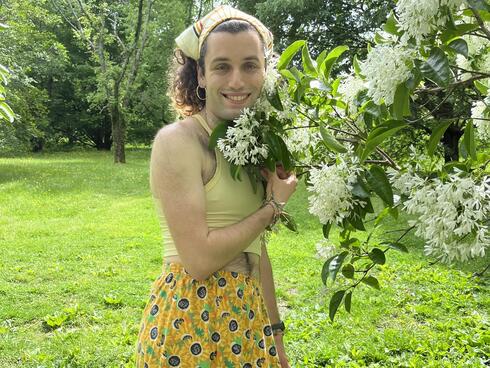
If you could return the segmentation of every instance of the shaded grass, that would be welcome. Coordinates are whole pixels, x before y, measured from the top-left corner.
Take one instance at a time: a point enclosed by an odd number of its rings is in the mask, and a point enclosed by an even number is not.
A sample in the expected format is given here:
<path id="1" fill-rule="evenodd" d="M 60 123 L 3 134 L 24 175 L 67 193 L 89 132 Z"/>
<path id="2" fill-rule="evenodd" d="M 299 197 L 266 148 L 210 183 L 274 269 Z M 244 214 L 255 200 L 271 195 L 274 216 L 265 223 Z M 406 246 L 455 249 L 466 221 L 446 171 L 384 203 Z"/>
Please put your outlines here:
<path id="1" fill-rule="evenodd" d="M 134 365 L 134 347 L 142 311 L 147 299 L 150 285 L 161 271 L 162 252 L 160 230 L 148 187 L 148 150 L 128 151 L 128 165 L 113 165 L 111 153 L 83 152 L 36 155 L 0 160 L 0 367 L 129 367 Z M 489 257 L 466 264 L 429 266 L 429 260 L 423 255 L 421 241 L 410 234 L 404 240 L 410 251 L 408 255 L 389 250 L 387 264 L 374 271 L 383 287 L 380 292 L 363 286 L 354 292 L 352 314 L 340 311 L 333 324 L 328 319 L 328 300 L 342 282 L 324 287 L 320 277 L 323 261 L 315 257 L 315 243 L 323 237 L 316 220 L 307 213 L 307 191 L 302 185 L 288 205 L 300 228 L 300 234 L 295 234 L 283 229 L 272 237 L 269 252 L 274 269 L 279 305 L 288 330 L 284 341 L 293 367 L 362 367 L 481 367 L 489 357 L 490 340 L 488 314 L 490 302 L 487 275 L 480 278 L 471 277 L 473 272 L 481 270 L 489 261 Z M 405 224 L 401 220 L 386 223 L 385 230 L 403 228 Z M 379 231 L 374 239 L 386 239 L 386 235 Z M 60 327 L 50 326 L 46 321 L 59 321 Z M 331 238 L 334 243 L 338 234 L 334 231 Z"/>

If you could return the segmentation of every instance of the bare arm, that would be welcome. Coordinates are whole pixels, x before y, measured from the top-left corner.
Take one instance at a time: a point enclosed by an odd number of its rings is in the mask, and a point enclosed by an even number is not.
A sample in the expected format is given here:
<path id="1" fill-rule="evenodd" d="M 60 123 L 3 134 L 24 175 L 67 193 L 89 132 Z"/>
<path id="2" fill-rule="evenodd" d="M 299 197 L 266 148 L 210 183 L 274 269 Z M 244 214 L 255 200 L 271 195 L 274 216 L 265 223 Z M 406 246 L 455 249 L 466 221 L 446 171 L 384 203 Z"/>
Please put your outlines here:
<path id="1" fill-rule="evenodd" d="M 157 134 L 153 146 L 151 160 L 151 183 L 154 194 L 159 198 L 173 239 L 184 267 L 194 278 L 200 280 L 205 279 L 214 272 L 222 268 L 247 248 L 254 239 L 260 235 L 271 221 L 273 216 L 273 209 L 270 205 L 260 209 L 236 224 L 219 229 L 209 231 L 206 221 L 205 204 L 205 191 L 201 176 L 201 149 L 185 126 L 181 126 L 177 123 L 166 127 Z"/>

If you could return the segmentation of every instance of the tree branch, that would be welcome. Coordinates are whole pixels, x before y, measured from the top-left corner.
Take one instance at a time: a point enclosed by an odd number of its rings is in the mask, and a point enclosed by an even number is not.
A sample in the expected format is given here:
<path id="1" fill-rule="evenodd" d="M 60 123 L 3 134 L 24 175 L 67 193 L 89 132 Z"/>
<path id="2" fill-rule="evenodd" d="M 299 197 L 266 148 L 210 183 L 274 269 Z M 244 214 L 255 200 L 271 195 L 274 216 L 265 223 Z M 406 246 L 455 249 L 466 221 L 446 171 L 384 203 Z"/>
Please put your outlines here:
<path id="1" fill-rule="evenodd" d="M 469 6 L 479 25 L 481 29 L 485 34 L 488 39 L 490 39 L 490 30 L 487 28 L 486 27 L 478 11 L 471 5 Z"/>

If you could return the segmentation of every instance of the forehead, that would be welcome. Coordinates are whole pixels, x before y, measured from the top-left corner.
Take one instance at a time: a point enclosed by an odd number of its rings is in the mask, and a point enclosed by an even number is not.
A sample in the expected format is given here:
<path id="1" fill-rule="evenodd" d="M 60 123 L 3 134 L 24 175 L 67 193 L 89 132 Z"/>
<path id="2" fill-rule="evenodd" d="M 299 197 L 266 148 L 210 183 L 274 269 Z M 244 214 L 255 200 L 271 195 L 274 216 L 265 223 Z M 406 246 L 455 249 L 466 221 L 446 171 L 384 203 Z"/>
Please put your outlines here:
<path id="1" fill-rule="evenodd" d="M 256 56 L 260 61 L 264 56 L 264 52 L 261 40 L 257 32 L 249 31 L 245 31 L 237 33 L 219 32 L 212 33 L 208 36 L 207 41 L 206 61 L 211 62 L 215 59 L 228 59 L 231 61 L 237 61 Z"/>

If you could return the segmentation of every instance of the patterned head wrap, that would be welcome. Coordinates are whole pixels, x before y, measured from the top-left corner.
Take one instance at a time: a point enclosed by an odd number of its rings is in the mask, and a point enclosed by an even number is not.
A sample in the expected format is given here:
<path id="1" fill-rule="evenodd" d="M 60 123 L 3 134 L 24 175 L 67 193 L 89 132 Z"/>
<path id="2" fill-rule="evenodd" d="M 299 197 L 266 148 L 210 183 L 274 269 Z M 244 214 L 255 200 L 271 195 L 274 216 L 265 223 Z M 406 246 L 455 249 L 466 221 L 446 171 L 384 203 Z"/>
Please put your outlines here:
<path id="1" fill-rule="evenodd" d="M 272 50 L 273 44 L 273 35 L 258 19 L 252 16 L 227 5 L 223 5 L 216 8 L 184 31 L 175 39 L 177 46 L 183 51 L 185 55 L 195 60 L 199 59 L 200 52 L 203 42 L 214 28 L 225 21 L 231 19 L 243 20 L 251 24 L 258 32 L 261 35 L 267 50 Z"/>

